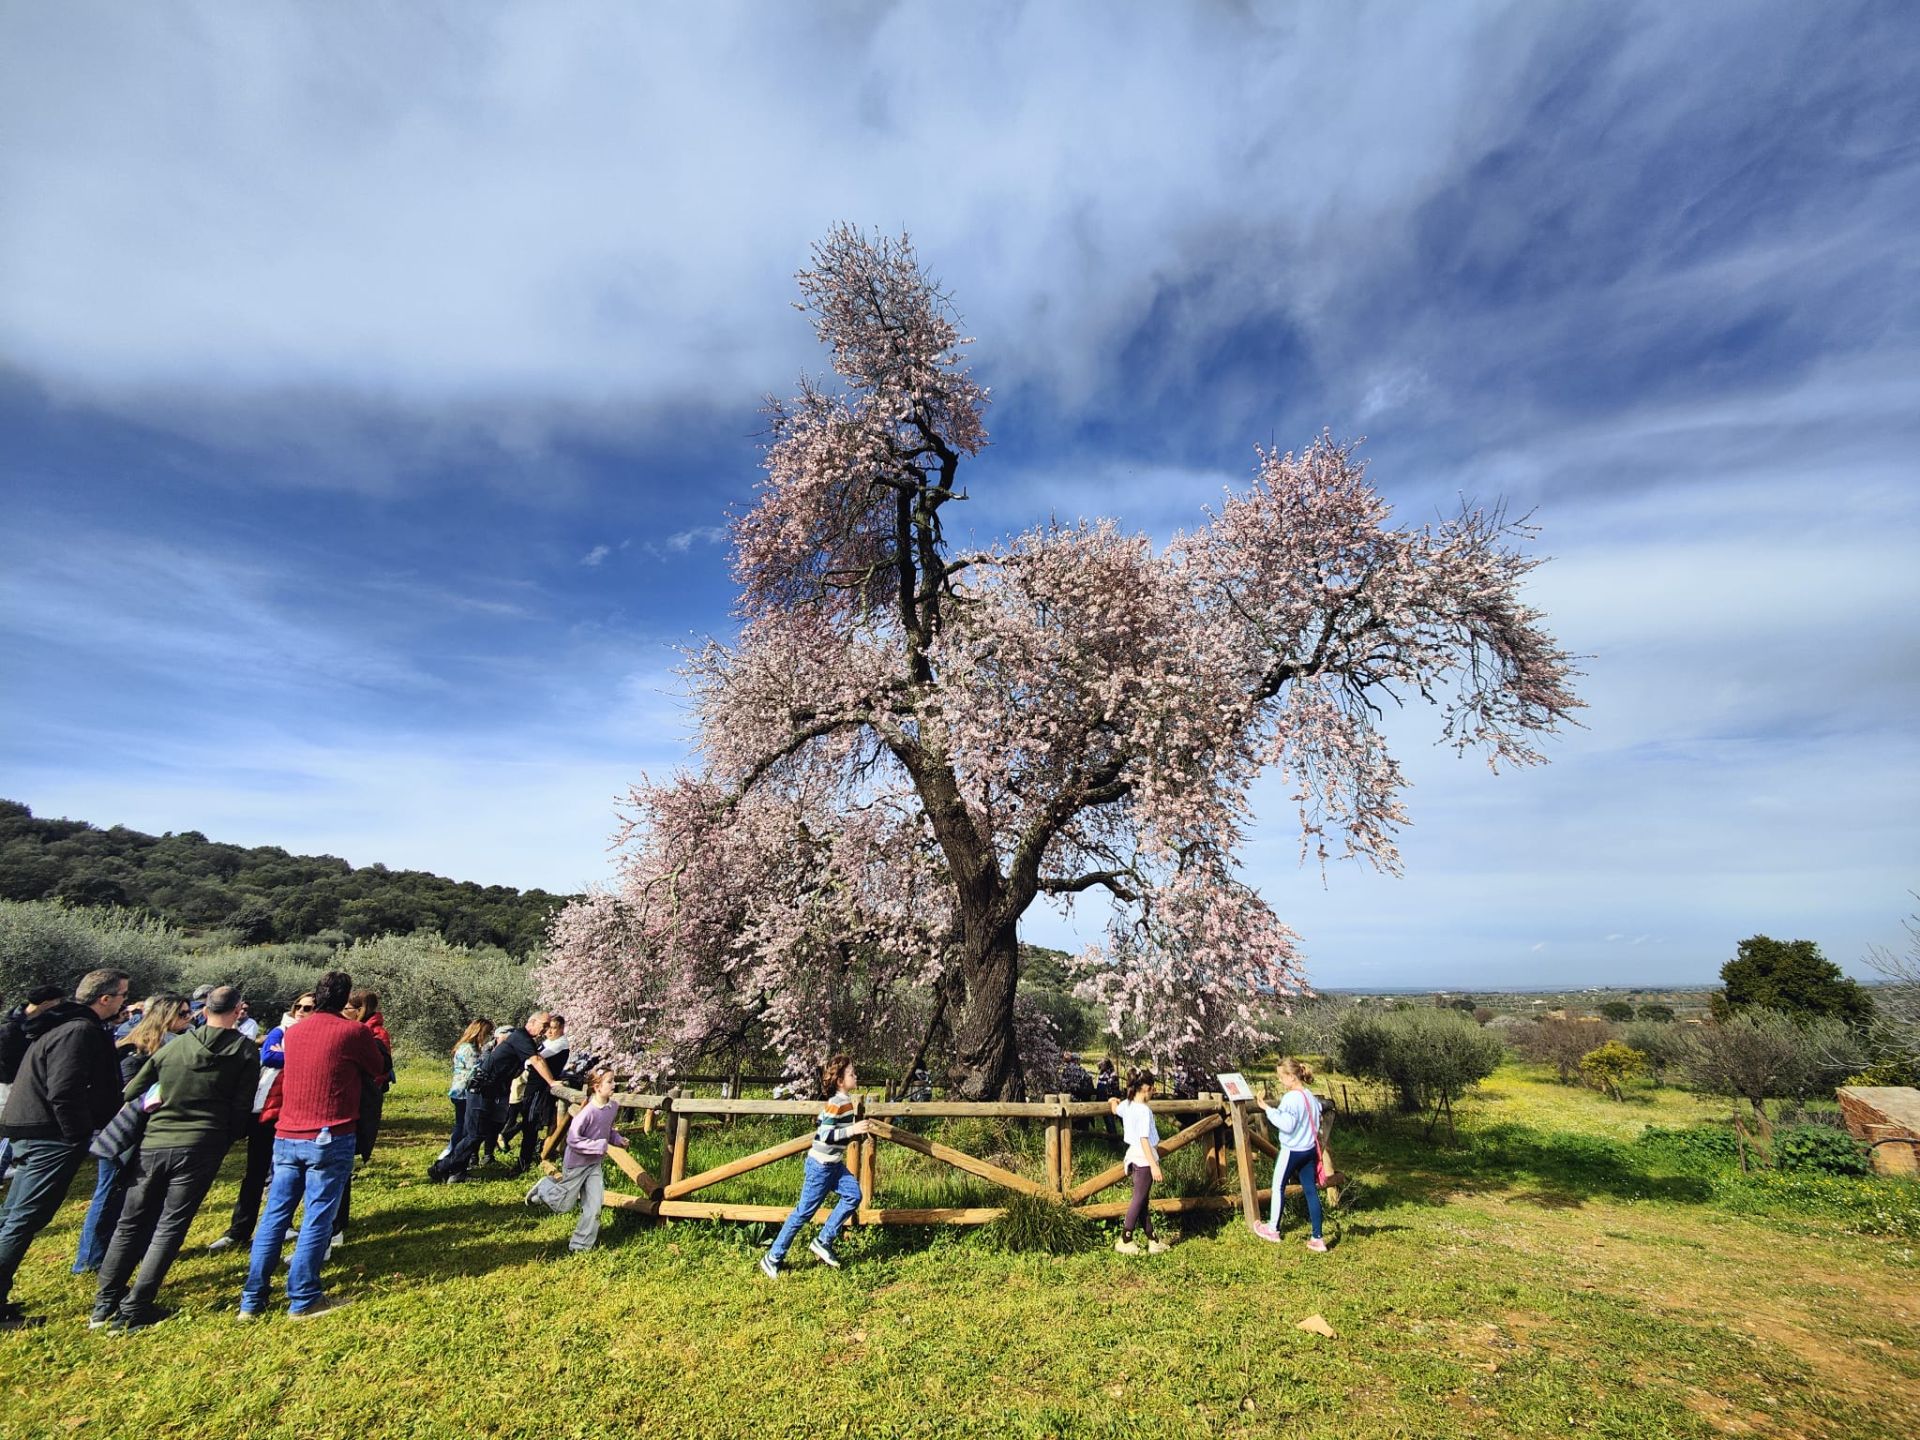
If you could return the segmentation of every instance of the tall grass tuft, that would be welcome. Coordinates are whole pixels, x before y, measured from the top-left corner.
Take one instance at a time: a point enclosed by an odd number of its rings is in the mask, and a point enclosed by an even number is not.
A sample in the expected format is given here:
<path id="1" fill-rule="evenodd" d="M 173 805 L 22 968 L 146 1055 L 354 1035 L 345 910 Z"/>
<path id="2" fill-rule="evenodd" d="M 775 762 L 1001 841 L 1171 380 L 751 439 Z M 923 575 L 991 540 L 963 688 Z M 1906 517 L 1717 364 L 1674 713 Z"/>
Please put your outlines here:
<path id="1" fill-rule="evenodd" d="M 1052 1255 L 1068 1255 L 1092 1249 L 1099 1241 L 1097 1229 L 1092 1223 L 1058 1200 L 1043 1196 L 1016 1194 L 1009 1197 L 1003 1215 L 985 1228 L 985 1239 L 996 1249 L 1009 1253 L 1040 1253 Z"/>

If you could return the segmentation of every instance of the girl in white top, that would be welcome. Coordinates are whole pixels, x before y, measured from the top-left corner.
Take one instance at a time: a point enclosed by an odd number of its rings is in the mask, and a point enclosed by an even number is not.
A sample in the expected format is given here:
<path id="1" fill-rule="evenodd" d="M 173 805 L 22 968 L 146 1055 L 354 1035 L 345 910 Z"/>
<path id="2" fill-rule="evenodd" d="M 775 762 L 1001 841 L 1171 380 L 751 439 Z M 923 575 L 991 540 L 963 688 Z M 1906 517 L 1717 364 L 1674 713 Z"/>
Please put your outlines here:
<path id="1" fill-rule="evenodd" d="M 1132 1196 L 1123 1224 L 1123 1235 L 1114 1248 L 1121 1254 L 1141 1253 L 1133 1237 L 1137 1228 L 1147 1237 L 1147 1254 L 1163 1253 L 1170 1247 L 1156 1237 L 1149 1206 L 1151 1185 L 1162 1178 L 1158 1147 L 1161 1139 L 1149 1103 L 1157 1081 L 1151 1071 L 1135 1071 L 1127 1084 L 1125 1097 L 1109 1100 L 1110 1110 L 1122 1120 L 1126 1170 L 1132 1186 Z"/>
<path id="2" fill-rule="evenodd" d="M 1276 1067 L 1276 1079 L 1281 1093 L 1277 1101 L 1263 1092 L 1262 1103 L 1266 1117 L 1275 1130 L 1279 1156 L 1275 1163 L 1268 1223 L 1254 1227 L 1259 1237 L 1277 1243 L 1286 1183 L 1297 1178 L 1303 1192 L 1312 1231 L 1306 1248 L 1320 1254 L 1328 1249 L 1322 1238 L 1322 1208 L 1316 1184 L 1322 1104 L 1311 1092 L 1312 1071 L 1304 1061 L 1288 1057 Z"/>

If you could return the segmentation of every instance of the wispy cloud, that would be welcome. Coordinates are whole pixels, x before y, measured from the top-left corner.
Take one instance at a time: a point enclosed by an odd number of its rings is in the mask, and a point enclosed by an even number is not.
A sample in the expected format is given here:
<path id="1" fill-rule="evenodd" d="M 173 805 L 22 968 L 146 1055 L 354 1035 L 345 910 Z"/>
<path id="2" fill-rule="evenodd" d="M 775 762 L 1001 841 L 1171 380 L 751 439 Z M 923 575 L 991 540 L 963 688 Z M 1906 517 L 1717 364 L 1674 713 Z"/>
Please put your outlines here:
<path id="1" fill-rule="evenodd" d="M 612 547 L 604 544 L 594 546 L 578 562 L 581 566 L 592 567 L 597 567 L 613 552 Z"/>

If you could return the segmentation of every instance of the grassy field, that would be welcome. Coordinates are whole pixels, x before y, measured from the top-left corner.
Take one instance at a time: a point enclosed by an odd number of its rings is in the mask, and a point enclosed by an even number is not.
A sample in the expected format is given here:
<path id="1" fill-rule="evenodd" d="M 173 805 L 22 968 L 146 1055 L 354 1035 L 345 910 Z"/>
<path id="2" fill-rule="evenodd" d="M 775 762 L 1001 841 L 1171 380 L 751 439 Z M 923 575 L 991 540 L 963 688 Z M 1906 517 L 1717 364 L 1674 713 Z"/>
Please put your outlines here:
<path id="1" fill-rule="evenodd" d="M 183 1313 L 149 1332 L 119 1338 L 84 1328 L 91 1286 L 67 1273 L 85 1201 L 82 1187 L 26 1260 L 14 1295 L 51 1323 L 0 1340 L 0 1434 L 10 1440 L 75 1433 L 233 1437 L 594 1436 L 641 1429 L 672 1436 L 1713 1436 L 1907 1437 L 1920 1432 L 1920 1203 L 1915 1186 L 1663 1170 L 1630 1141 L 1644 1124 L 1680 1125 L 1718 1112 L 1675 1090 L 1620 1105 L 1507 1068 L 1465 1109 L 1456 1141 L 1430 1144 L 1397 1122 L 1338 1133 L 1338 1157 L 1358 1181 L 1330 1255 L 1261 1243 L 1235 1223 L 1190 1224 L 1165 1257 L 1004 1255 L 975 1230 L 855 1232 L 841 1274 L 800 1260 L 777 1286 L 756 1275 L 759 1227 L 649 1224 L 610 1210 L 598 1252 L 568 1257 L 569 1219 L 526 1210 L 518 1182 L 433 1187 L 420 1178 L 445 1129 L 438 1065 L 404 1069 L 380 1155 L 356 1184 L 355 1232 L 327 1279 L 353 1305 L 321 1320 L 240 1326 L 233 1318 L 245 1257 L 204 1255 L 231 1202 L 235 1156 L 162 1295 Z M 972 1186 L 882 1149 L 886 1203 L 965 1203 Z M 1036 1138 L 981 1129 L 966 1146 L 1025 1168 L 1038 1164 Z M 731 1184 L 734 1198 L 787 1200 L 798 1183 L 798 1161 Z M 786 1132 L 741 1126 L 700 1136 L 696 1165 Z M 1080 1139 L 1081 1171 L 1101 1163 L 1101 1140 Z M 1293 1328 L 1314 1313 L 1330 1322 L 1331 1340 Z"/>

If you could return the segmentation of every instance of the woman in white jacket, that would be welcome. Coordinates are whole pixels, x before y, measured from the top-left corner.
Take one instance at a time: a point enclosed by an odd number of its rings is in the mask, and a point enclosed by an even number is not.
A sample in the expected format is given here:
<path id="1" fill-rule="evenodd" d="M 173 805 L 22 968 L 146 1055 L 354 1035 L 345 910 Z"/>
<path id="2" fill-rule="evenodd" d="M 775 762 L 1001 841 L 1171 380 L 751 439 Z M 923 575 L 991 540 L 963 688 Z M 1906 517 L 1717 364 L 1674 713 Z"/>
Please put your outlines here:
<path id="1" fill-rule="evenodd" d="M 1286 1184 L 1297 1177 L 1303 1191 L 1311 1227 L 1307 1249 L 1322 1254 L 1328 1249 L 1322 1237 L 1322 1209 L 1316 1181 L 1322 1107 L 1309 1088 L 1313 1072 L 1303 1060 L 1284 1058 L 1275 1069 L 1281 1094 L 1276 1102 L 1264 1092 L 1261 1098 L 1266 1118 L 1274 1128 L 1279 1152 L 1273 1175 L 1268 1223 L 1254 1227 L 1260 1238 L 1277 1243 Z"/>

